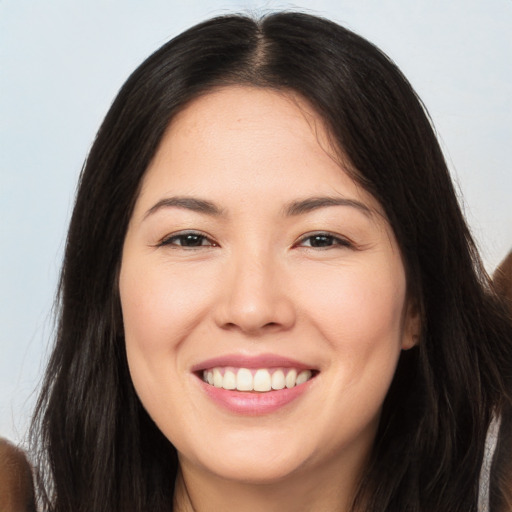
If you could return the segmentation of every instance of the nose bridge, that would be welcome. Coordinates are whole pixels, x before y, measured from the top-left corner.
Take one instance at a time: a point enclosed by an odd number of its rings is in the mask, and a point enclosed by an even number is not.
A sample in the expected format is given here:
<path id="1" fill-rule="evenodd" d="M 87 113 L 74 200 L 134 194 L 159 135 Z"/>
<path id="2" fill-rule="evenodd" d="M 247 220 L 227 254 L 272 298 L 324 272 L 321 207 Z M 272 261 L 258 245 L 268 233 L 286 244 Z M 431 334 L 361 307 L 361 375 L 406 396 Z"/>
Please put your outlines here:
<path id="1" fill-rule="evenodd" d="M 233 254 L 230 260 L 223 283 L 225 287 L 224 299 L 220 305 L 218 320 L 224 328 L 236 328 L 247 333 L 256 333 L 262 330 L 289 328 L 294 322 L 295 315 L 292 301 L 288 294 L 281 266 L 275 254 L 266 247 L 251 247 L 247 243 L 242 250 Z"/>

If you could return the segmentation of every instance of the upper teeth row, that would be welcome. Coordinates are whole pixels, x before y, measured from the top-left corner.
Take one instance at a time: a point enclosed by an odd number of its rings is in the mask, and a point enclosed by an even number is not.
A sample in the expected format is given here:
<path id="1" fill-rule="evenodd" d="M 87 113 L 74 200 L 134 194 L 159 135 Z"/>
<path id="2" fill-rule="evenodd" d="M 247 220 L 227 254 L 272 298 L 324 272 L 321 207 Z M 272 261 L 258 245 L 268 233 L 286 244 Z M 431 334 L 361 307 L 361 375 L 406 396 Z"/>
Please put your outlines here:
<path id="1" fill-rule="evenodd" d="M 273 370 L 263 369 L 252 370 L 245 368 L 234 369 L 216 368 L 203 371 L 203 380 L 211 385 L 228 390 L 251 391 L 257 391 L 262 392 L 287 388 L 292 388 L 309 380 L 312 376 L 311 370 L 305 370 L 299 371 L 295 369 L 277 369 Z"/>

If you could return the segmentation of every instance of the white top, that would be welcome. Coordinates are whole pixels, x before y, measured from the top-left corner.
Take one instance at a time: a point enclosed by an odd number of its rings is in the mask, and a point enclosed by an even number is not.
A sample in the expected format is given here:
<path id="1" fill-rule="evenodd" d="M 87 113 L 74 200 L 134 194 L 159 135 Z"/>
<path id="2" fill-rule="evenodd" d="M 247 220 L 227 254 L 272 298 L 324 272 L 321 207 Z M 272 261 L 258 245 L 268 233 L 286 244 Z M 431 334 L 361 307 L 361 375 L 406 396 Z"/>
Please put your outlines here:
<path id="1" fill-rule="evenodd" d="M 484 456 L 480 473 L 479 482 L 478 512 L 489 512 L 489 497 L 491 469 L 494 454 L 496 449 L 501 421 L 501 418 L 494 416 L 489 426 L 487 433 L 485 444 L 485 448 Z"/>

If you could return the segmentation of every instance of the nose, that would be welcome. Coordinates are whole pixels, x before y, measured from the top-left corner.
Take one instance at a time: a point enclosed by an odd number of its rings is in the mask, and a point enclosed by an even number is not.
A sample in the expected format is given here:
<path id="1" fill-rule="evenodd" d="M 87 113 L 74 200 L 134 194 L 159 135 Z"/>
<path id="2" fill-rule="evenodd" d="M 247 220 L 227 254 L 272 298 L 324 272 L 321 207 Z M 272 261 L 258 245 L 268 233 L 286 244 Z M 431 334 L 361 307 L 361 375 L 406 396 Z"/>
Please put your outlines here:
<path id="1" fill-rule="evenodd" d="M 289 286 L 284 273 L 269 255 L 259 254 L 251 255 L 245 254 L 231 262 L 222 277 L 221 296 L 215 310 L 215 320 L 218 326 L 223 329 L 242 332 L 247 335 L 256 336 L 269 332 L 275 332 L 289 329 L 294 325 L 296 318 L 296 313 Z"/>

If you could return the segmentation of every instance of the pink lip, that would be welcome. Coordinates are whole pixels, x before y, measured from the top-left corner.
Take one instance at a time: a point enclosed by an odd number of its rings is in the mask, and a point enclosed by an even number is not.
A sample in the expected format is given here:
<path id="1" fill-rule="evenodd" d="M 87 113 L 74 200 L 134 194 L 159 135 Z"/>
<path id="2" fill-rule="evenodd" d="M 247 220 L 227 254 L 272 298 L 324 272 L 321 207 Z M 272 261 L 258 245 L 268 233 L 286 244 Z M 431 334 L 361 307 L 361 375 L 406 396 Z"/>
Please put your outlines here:
<path id="1" fill-rule="evenodd" d="M 201 373 L 204 370 L 217 367 L 229 367 L 253 369 L 262 368 L 294 368 L 298 370 L 315 369 L 311 366 L 293 359 L 272 354 L 264 354 L 252 356 L 232 354 L 217 357 L 206 360 L 194 365 L 191 369 L 198 377 L 197 381 L 201 388 L 212 401 L 231 412 L 242 415 L 255 416 L 273 413 L 295 400 L 310 389 L 313 379 L 290 389 L 275 390 L 267 392 L 244 392 L 214 387 L 203 381 Z"/>
<path id="2" fill-rule="evenodd" d="M 198 379 L 198 382 L 209 398 L 222 407 L 234 413 L 249 416 L 254 416 L 268 414 L 275 412 L 298 398 L 309 389 L 313 379 L 290 389 L 285 388 L 281 390 L 276 390 L 262 393 L 258 392 L 243 392 L 214 387 L 203 381 Z"/>
<path id="3" fill-rule="evenodd" d="M 272 354 L 263 354 L 256 356 L 237 355 L 233 354 L 229 355 L 221 356 L 202 361 L 191 368 L 192 373 L 207 369 L 217 367 L 225 367 L 229 366 L 237 368 L 257 369 L 258 368 L 273 368 L 280 367 L 285 368 L 289 367 L 301 370 L 314 368 L 296 360 Z"/>

